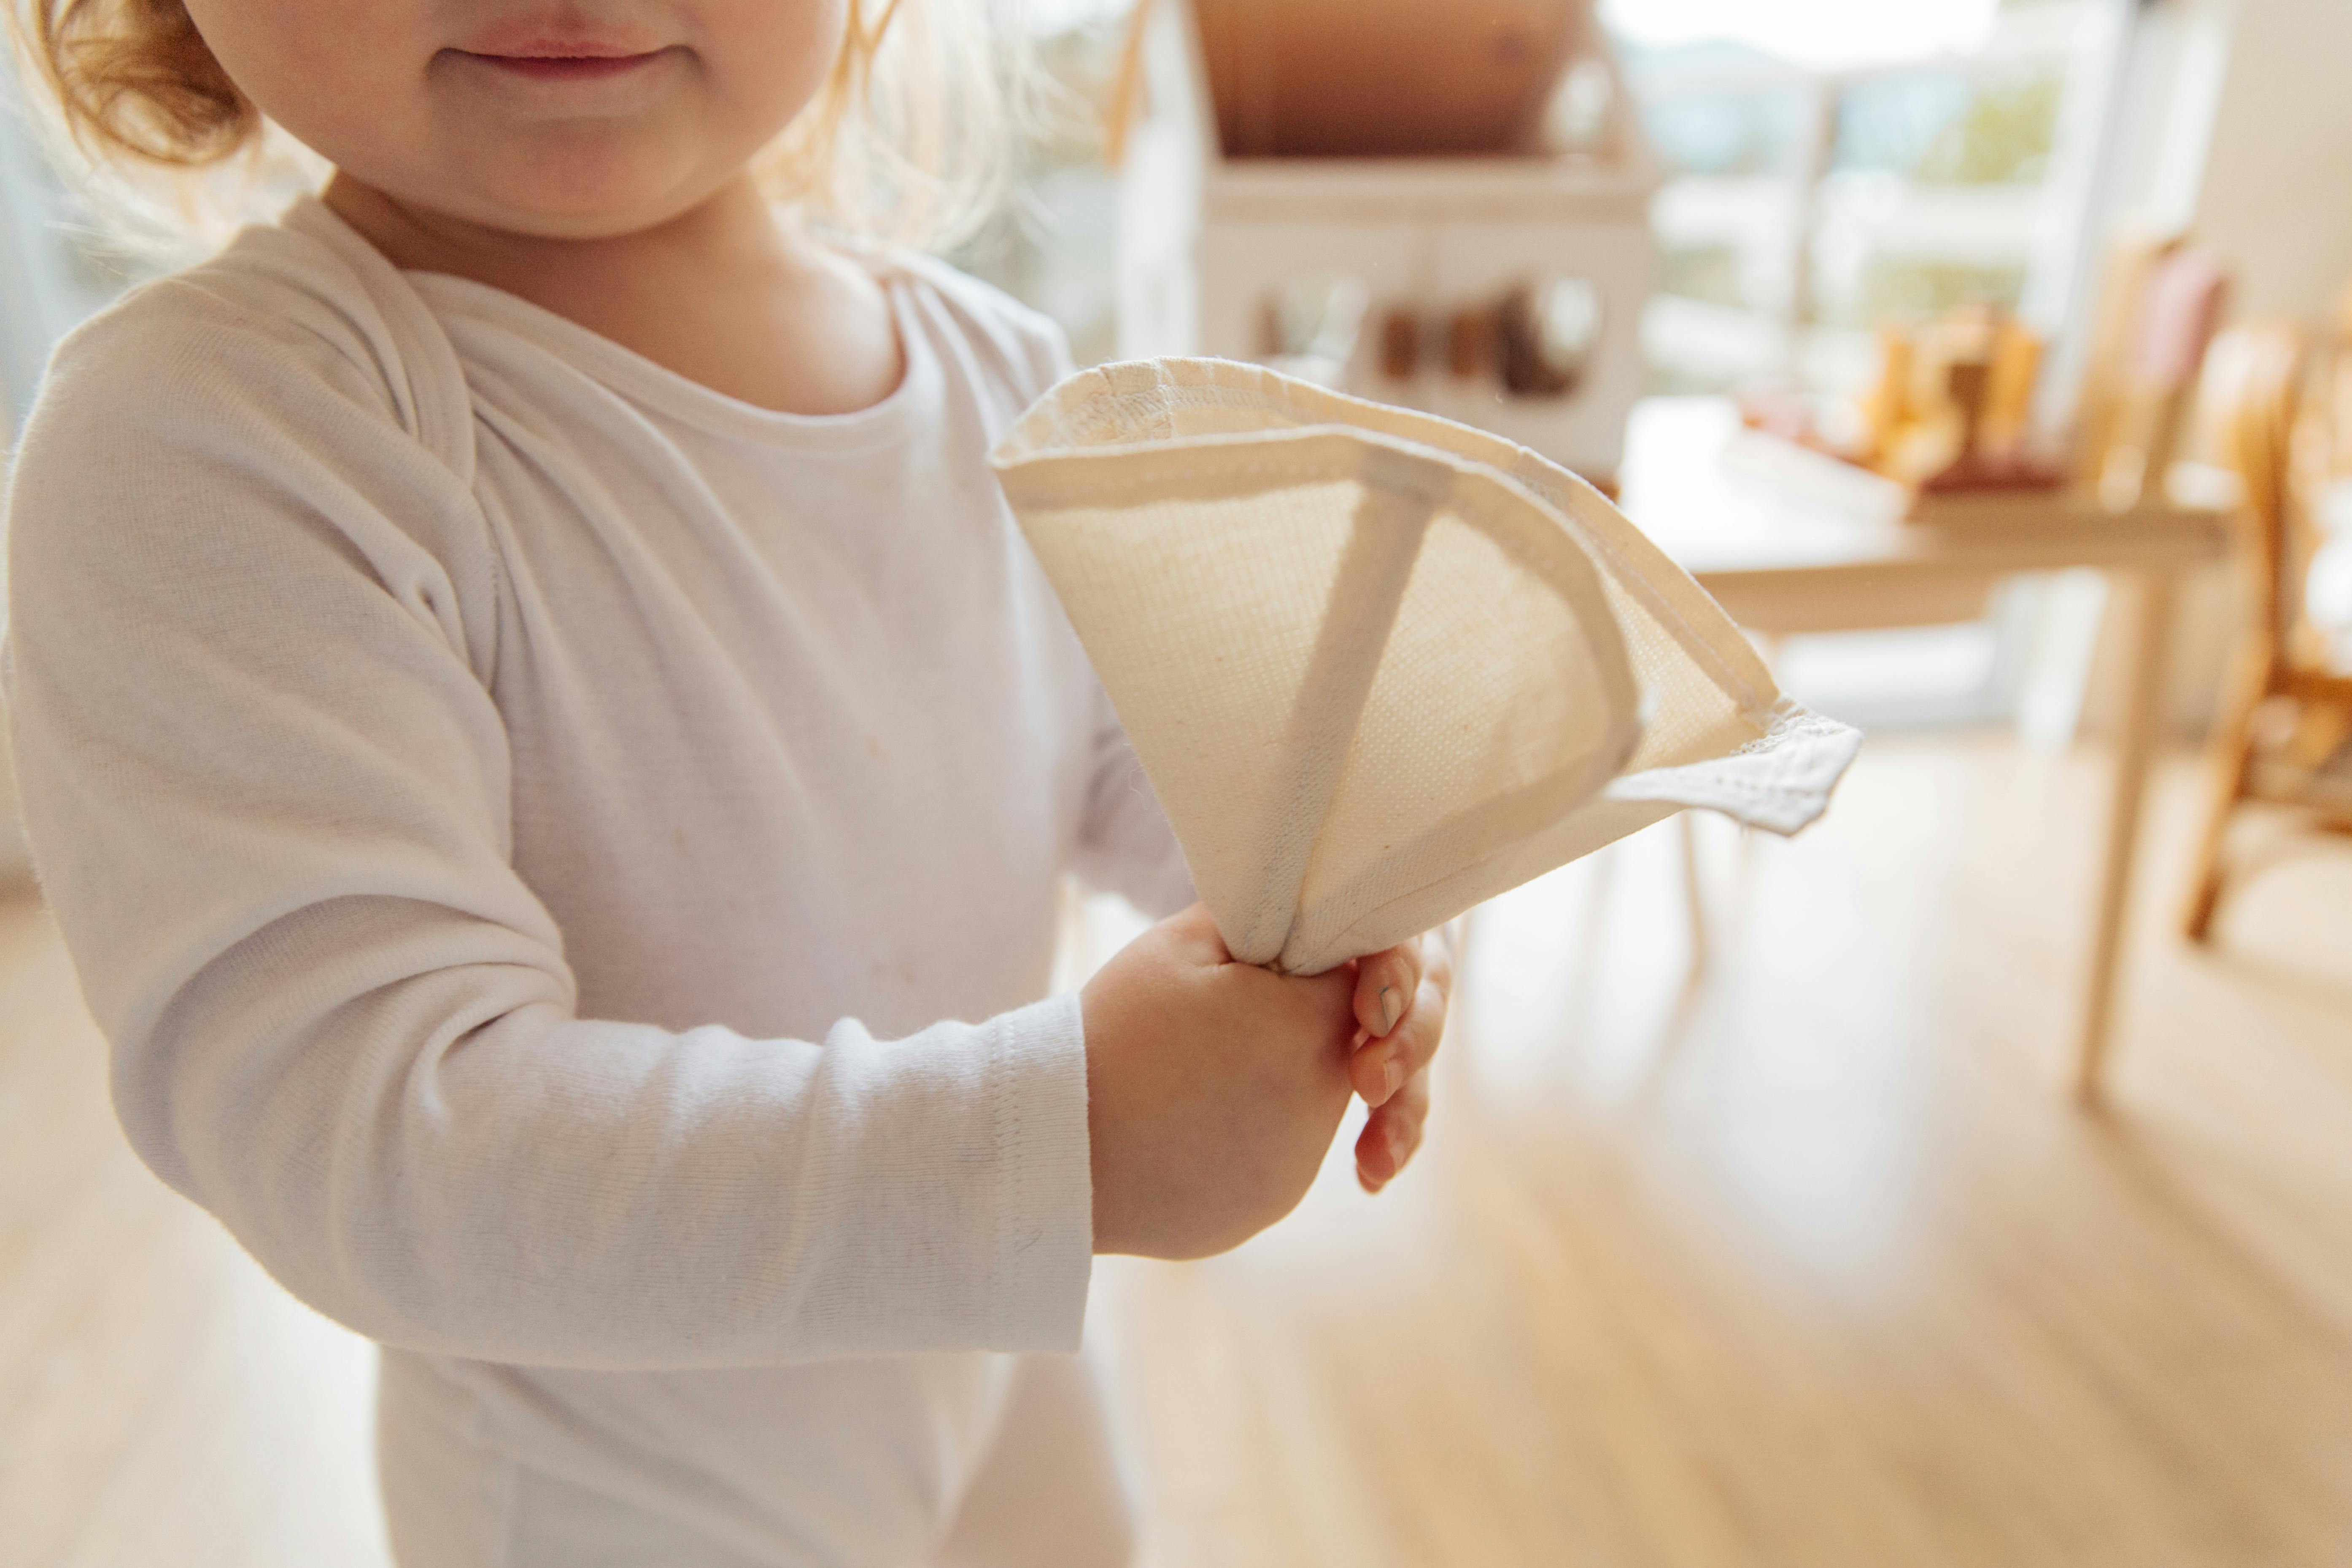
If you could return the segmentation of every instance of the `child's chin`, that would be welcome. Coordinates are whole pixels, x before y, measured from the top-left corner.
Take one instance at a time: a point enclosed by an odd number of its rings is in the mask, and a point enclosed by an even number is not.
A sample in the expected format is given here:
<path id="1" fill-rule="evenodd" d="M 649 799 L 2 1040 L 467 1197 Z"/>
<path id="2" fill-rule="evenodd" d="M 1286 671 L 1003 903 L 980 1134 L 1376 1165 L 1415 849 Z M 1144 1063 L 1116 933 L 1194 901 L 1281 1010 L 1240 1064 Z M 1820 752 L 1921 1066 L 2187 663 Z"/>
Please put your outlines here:
<path id="1" fill-rule="evenodd" d="M 476 223 L 548 237 L 598 238 L 636 232 L 675 217 L 705 199 L 726 180 L 712 174 L 731 167 L 717 129 L 675 109 L 670 112 L 563 123 L 517 122 L 501 113 L 453 115 L 443 126 L 421 163 L 411 163 L 398 172 L 405 197 Z"/>
<path id="2" fill-rule="evenodd" d="M 642 168 L 554 167 L 542 166 L 482 193 L 478 212 L 461 215 L 494 227 L 549 238 L 598 239 L 640 232 L 672 219 L 702 201 L 710 194 L 701 182 L 648 177 Z"/>

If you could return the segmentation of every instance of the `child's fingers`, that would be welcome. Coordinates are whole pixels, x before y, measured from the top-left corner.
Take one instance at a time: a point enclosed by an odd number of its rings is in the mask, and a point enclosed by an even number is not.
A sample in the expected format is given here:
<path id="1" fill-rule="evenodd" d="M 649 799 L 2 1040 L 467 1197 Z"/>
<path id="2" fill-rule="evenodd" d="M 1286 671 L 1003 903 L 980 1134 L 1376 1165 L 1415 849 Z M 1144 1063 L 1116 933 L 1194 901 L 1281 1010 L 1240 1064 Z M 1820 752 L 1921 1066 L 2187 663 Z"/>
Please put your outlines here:
<path id="1" fill-rule="evenodd" d="M 1429 1079 L 1424 1072 L 1412 1079 L 1397 1095 L 1371 1114 L 1355 1145 L 1359 1182 L 1368 1192 L 1376 1193 L 1395 1178 L 1421 1144 L 1429 1102 Z"/>
<path id="2" fill-rule="evenodd" d="M 1421 940 L 1421 979 L 1424 985 L 1435 987 L 1440 1009 L 1449 1006 L 1455 976 L 1454 943 L 1456 940 L 1456 926 L 1450 924 L 1423 934 Z"/>
<path id="3" fill-rule="evenodd" d="M 1414 939 L 1359 961 L 1353 1005 L 1358 1023 L 1369 1037 L 1376 1040 L 1387 1037 L 1410 1009 L 1423 973 L 1421 938 Z"/>
<path id="4" fill-rule="evenodd" d="M 1423 979 L 1413 996 L 1413 1003 L 1386 1038 L 1368 1038 L 1351 1056 L 1349 1065 L 1350 1084 L 1370 1107 L 1382 1107 L 1429 1065 L 1441 1041 L 1446 1013 L 1445 995 L 1433 982 Z"/>

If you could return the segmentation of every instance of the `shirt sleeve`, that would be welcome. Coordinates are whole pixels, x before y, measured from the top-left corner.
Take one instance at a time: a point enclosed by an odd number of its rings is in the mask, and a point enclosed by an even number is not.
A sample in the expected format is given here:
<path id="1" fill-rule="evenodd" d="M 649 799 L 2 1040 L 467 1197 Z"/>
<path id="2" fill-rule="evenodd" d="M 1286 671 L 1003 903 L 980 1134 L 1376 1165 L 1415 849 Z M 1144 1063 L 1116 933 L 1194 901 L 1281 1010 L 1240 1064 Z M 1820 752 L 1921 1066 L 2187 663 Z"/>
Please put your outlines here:
<path id="1" fill-rule="evenodd" d="M 1074 1350 L 1092 1261 L 1083 1047 L 1075 998 L 885 1042 L 846 1021 L 815 1042 L 580 1018 L 560 930 L 509 864 L 508 735 L 486 682 L 495 657 L 495 561 L 467 483 L 403 431 L 366 367 L 284 325 L 185 321 L 151 301 L 68 342 L 26 436 L 10 492 L 8 674 L 17 764 L 39 874 L 112 1056 L 116 1106 L 133 1146 L 162 1177 L 211 1211 L 289 1289 L 321 1311 L 386 1343 L 482 1360 L 605 1368 L 710 1366 L 947 1349 Z"/>
<path id="2" fill-rule="evenodd" d="M 1143 914 L 1160 920 L 1191 905 L 1197 895 L 1181 845 L 1111 704 L 1097 686 L 1092 772 L 1080 833 L 1076 872 L 1083 885 L 1093 890 L 1122 895 Z"/>
<path id="3" fill-rule="evenodd" d="M 1090 780 L 1080 832 L 1076 873 L 1085 889 L 1122 896 L 1150 919 L 1166 918 L 1195 902 L 1194 884 L 1180 844 L 1110 701 L 1097 682 Z M 1004 312 L 1021 326 L 1025 353 L 1018 358 L 1025 371 L 1024 403 L 1044 396 L 1076 370 L 1066 333 L 1053 320 L 1007 300 Z"/>

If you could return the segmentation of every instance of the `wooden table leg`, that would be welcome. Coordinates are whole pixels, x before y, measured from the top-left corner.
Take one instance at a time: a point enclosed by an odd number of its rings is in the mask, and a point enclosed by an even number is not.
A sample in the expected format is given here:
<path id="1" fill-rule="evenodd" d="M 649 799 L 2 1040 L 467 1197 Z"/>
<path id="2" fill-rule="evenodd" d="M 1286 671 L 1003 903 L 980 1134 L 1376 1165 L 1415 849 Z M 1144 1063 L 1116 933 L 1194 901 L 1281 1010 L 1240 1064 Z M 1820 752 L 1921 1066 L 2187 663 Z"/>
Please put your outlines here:
<path id="1" fill-rule="evenodd" d="M 2074 1089 L 2083 1103 L 2096 1104 L 2103 1093 L 2105 1067 L 2110 1042 L 2143 799 L 2161 721 L 2176 584 L 2169 571 L 2112 574 L 2109 614 L 2122 616 L 2126 661 L 2117 728 L 2111 800 L 2097 894 L 2096 915 L 2076 1052 Z"/>

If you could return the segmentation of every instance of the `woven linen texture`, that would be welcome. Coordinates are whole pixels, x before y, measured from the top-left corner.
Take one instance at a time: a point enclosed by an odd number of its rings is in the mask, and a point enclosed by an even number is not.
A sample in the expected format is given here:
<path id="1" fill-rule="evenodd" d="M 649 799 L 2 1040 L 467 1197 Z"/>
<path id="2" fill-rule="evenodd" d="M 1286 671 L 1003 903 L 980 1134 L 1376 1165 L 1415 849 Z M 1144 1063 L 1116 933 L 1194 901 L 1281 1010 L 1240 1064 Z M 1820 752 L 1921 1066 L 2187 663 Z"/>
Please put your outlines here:
<path id="1" fill-rule="evenodd" d="M 1185 849 L 1199 890 L 1235 958 L 1310 974 L 1389 945 L 1689 805 L 1788 834 L 1817 817 L 1858 742 L 1852 731 L 1787 704 L 1753 651 L 1710 599 L 1591 487 L 1531 453 L 1483 433 L 1226 362 L 1167 360 L 1108 366 L 1072 376 L 1029 412 L 994 454 L 1006 494 L 1117 710 Z"/>

